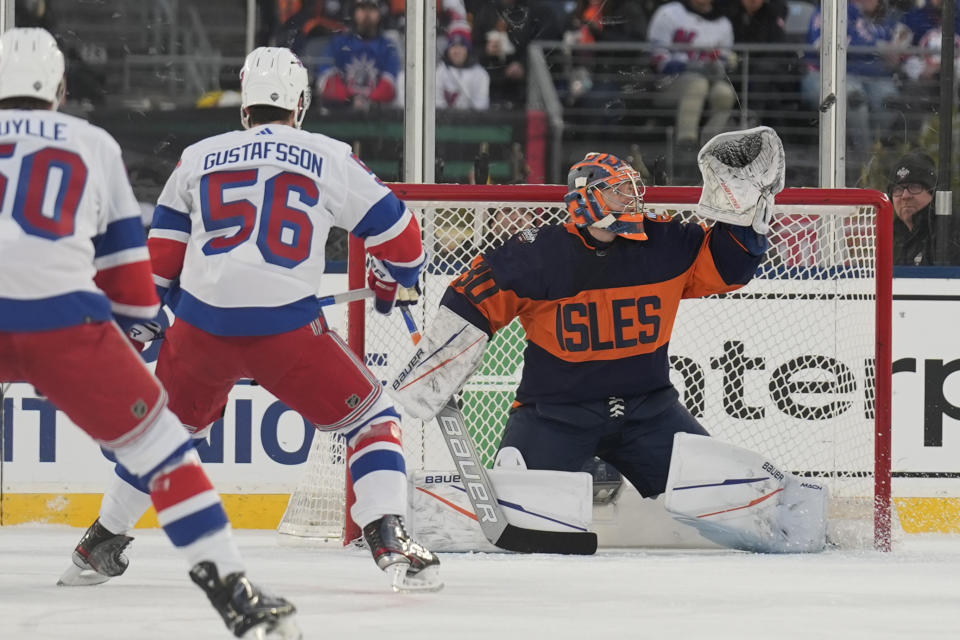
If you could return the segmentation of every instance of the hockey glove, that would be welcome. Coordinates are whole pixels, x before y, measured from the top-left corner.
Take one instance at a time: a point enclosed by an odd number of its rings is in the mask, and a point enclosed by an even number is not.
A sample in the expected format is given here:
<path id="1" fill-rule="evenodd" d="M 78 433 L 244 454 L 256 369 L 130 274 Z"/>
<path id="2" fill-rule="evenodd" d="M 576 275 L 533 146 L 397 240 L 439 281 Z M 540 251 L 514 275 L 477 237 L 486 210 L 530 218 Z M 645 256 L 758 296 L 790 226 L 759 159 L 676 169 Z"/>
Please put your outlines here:
<path id="1" fill-rule="evenodd" d="M 387 315 L 391 312 L 397 300 L 399 285 L 389 272 L 383 262 L 372 256 L 368 256 L 368 285 L 374 293 L 374 307 L 377 312 Z"/>
<path id="2" fill-rule="evenodd" d="M 127 333 L 127 337 L 136 347 L 136 343 L 147 344 L 160 339 L 165 335 L 170 327 L 170 318 L 162 307 L 153 320 L 138 320 L 131 322 L 121 323 L 120 325 Z"/>
<path id="3" fill-rule="evenodd" d="M 783 146 L 777 134 L 768 127 L 758 127 L 751 129 L 718 134 L 704 145 L 698 155 L 698 162 L 703 178 L 703 187 L 698 209 L 703 217 L 740 226 L 751 226 L 757 233 L 767 234 L 773 216 L 775 195 L 783 190 L 785 165 Z"/>
<path id="4" fill-rule="evenodd" d="M 419 298 L 422 293 L 419 282 L 412 287 L 400 287 L 398 291 L 396 302 L 395 301 L 396 306 L 407 307 L 415 305 L 419 302 Z"/>
<path id="5" fill-rule="evenodd" d="M 160 322 L 154 321 L 145 321 L 147 322 L 133 324 L 128 330 L 127 334 L 130 339 L 139 343 L 146 344 L 164 336 L 165 329 Z"/>

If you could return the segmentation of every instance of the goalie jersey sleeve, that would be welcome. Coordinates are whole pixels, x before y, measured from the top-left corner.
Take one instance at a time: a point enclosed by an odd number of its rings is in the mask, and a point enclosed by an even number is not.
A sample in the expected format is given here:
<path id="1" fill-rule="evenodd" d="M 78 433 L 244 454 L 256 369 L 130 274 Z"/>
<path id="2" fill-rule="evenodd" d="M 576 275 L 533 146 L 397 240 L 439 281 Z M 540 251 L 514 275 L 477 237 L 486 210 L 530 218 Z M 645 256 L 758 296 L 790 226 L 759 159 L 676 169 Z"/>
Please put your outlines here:
<path id="1" fill-rule="evenodd" d="M 648 241 L 638 242 L 619 239 L 607 246 L 593 246 L 590 240 L 572 225 L 542 227 L 521 232 L 500 247 L 476 258 L 468 271 L 456 279 L 447 290 L 441 303 L 491 336 L 518 317 L 526 332 L 523 372 L 516 399 L 521 403 L 551 402 L 558 403 L 584 402 L 613 396 L 636 397 L 669 386 L 668 347 L 680 300 L 731 291 L 750 281 L 763 255 L 752 254 L 722 222 L 708 229 L 666 218 L 647 222 Z"/>
<path id="2" fill-rule="evenodd" d="M 270 335 L 290 331 L 314 321 L 320 312 L 317 296 L 325 266 L 324 246 L 331 226 L 342 227 L 364 240 L 367 251 L 382 260 L 397 281 L 406 287 L 415 283 L 425 260 L 419 226 L 409 209 L 342 142 L 282 125 L 265 125 L 215 136 L 187 148 L 160 195 L 149 240 L 156 286 L 177 316 L 210 333 L 226 336 Z"/>
<path id="3" fill-rule="evenodd" d="M 0 211 L 0 331 L 29 331 L 50 330 L 115 318 L 122 326 L 153 317 L 160 306 L 150 280 L 150 263 L 138 203 L 129 184 L 118 144 L 107 132 L 71 115 L 48 111 L 0 111 L 0 170 L 3 207 Z"/>

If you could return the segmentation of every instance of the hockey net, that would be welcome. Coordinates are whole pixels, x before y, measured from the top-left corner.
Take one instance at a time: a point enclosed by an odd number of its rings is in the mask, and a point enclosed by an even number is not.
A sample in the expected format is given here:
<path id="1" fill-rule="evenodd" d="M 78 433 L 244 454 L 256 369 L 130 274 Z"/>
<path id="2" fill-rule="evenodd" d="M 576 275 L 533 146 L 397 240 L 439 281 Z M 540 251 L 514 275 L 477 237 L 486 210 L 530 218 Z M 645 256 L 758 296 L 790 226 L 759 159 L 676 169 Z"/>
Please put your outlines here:
<path id="1" fill-rule="evenodd" d="M 891 511 L 890 458 L 890 423 L 891 209 L 882 193 L 864 190 L 787 189 L 778 196 L 770 238 L 772 246 L 754 279 L 743 289 L 724 295 L 682 302 L 670 345 L 671 378 L 687 407 L 713 436 L 760 453 L 798 475 L 831 488 L 831 521 L 865 530 L 879 549 L 889 548 Z M 478 255 L 525 228 L 566 222 L 562 186 L 393 185 L 394 190 L 420 218 L 429 259 L 423 280 L 423 295 L 413 314 L 426 331 L 446 287 Z M 337 435 L 317 433 L 301 481 L 291 497 L 279 531 L 299 539 L 349 541 L 360 534 L 346 516 L 347 492 L 344 444 Z M 482 365 L 461 391 L 463 412 L 485 464 L 491 466 L 521 372 L 525 333 L 517 320 L 492 339 Z M 350 303 L 349 342 L 381 380 L 387 380 L 412 351 L 411 341 L 402 319 L 373 313 L 369 303 Z M 455 468 L 435 424 L 405 418 L 403 424 L 408 470 L 451 471 Z M 695 221 L 700 189 L 693 187 L 648 187 L 645 198 L 647 210 Z M 365 286 L 362 244 L 351 244 L 350 288 Z"/>

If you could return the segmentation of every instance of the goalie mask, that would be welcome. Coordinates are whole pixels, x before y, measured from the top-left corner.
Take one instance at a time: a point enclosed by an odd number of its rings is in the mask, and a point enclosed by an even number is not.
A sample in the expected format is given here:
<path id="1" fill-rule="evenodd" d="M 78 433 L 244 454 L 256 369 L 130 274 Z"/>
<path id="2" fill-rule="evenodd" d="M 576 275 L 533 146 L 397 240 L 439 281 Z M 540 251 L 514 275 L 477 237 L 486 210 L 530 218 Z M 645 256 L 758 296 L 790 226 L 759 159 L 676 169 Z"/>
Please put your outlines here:
<path id="1" fill-rule="evenodd" d="M 247 108 L 251 106 L 271 106 L 295 112 L 295 127 L 300 128 L 311 101 L 308 76 L 307 72 L 299 58 L 288 49 L 280 47 L 259 47 L 251 52 L 246 58 L 240 74 L 241 86 L 241 117 L 244 128 L 249 128 L 250 124 Z"/>
<path id="2" fill-rule="evenodd" d="M 604 229 L 626 238 L 636 240 L 647 240 L 644 230 L 644 200 L 645 186 L 638 172 L 613 154 L 591 152 L 571 167 L 568 176 L 568 190 L 565 200 L 571 219 L 578 228 L 594 227 Z"/>

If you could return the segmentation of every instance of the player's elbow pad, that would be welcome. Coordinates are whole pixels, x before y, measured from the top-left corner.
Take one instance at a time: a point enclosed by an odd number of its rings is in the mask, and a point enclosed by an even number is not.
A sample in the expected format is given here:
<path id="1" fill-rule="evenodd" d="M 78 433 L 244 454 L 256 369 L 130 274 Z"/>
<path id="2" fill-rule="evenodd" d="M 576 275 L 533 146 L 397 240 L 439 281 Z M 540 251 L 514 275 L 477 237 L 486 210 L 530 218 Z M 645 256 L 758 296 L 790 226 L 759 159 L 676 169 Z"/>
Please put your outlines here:
<path id="1" fill-rule="evenodd" d="M 489 338 L 486 333 L 445 306 L 441 305 L 434 320 L 418 345 L 416 350 L 388 385 L 388 392 L 408 414 L 419 419 L 428 420 L 435 416 L 451 396 L 457 392 L 473 372 L 479 367 Z"/>

